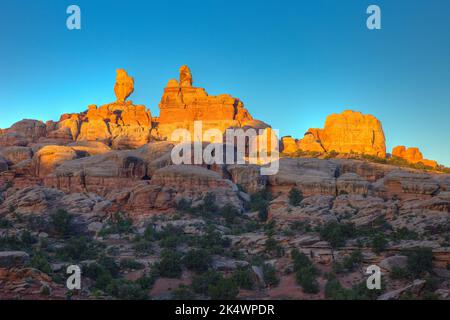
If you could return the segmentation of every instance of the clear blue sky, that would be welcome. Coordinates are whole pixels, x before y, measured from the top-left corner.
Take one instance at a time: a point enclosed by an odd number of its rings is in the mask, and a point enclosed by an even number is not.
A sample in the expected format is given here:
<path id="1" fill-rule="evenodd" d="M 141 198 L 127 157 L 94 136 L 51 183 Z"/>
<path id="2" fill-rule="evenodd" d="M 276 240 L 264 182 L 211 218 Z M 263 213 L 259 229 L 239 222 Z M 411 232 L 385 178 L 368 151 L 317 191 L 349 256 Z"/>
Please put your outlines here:
<path id="1" fill-rule="evenodd" d="M 349 0 L 267 1 L 257 0 L 151 1 L 43 0 L 39 1 L 2 0 L 0 6 L 0 127 L 4 128 L 23 118 L 56 119 L 63 113 L 84 111 L 90 103 L 100 105 L 115 100 L 113 89 L 116 68 L 125 68 L 135 79 L 135 92 L 131 97 L 134 103 L 145 104 L 156 115 L 163 88 L 169 79 L 176 77 L 180 65 L 187 64 L 191 67 L 195 85 L 205 87 L 210 94 L 228 93 L 241 98 L 253 116 L 269 123 L 283 134 L 300 138 L 309 127 L 322 127 L 327 114 L 348 109 L 374 114 L 382 121 L 389 149 L 398 144 L 420 147 L 425 156 L 450 166 L 450 0 Z M 382 10 L 382 31 L 369 31 L 366 27 L 366 9 L 369 4 L 378 4 Z M 66 30 L 66 7 L 71 4 L 80 5 L 82 12 L 82 31 Z"/>

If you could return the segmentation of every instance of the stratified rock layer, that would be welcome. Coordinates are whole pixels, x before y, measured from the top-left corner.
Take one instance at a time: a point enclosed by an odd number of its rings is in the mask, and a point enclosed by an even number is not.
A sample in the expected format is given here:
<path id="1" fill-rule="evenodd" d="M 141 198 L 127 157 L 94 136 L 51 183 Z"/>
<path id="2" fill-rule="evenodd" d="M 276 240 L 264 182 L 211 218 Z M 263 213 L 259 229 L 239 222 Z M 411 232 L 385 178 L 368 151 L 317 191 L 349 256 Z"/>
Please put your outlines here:
<path id="1" fill-rule="evenodd" d="M 218 129 L 223 132 L 230 127 L 241 127 L 247 122 L 253 120 L 251 116 L 244 107 L 242 101 L 227 94 L 223 94 L 215 96 L 211 96 L 202 88 L 192 87 L 192 74 L 187 66 L 180 67 L 180 81 L 173 79 L 169 81 L 165 89 L 159 106 L 160 110 L 160 114 L 158 120 L 158 132 L 160 136 L 170 140 L 173 131 L 179 128 L 183 128 L 192 132 L 194 128 L 194 121 L 202 121 L 202 127 L 203 131 L 213 128 Z"/>

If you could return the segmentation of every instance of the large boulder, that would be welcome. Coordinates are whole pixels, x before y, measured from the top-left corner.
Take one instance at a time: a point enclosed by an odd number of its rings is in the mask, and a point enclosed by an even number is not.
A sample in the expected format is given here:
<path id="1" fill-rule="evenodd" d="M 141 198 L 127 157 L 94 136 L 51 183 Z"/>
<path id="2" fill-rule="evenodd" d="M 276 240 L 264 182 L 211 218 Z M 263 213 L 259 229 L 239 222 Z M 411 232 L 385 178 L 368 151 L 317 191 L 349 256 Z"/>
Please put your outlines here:
<path id="1" fill-rule="evenodd" d="M 118 102 L 125 102 L 125 101 L 131 94 L 134 90 L 134 79 L 128 75 L 124 69 L 117 69 L 116 82 L 114 87 L 114 91 Z"/>
<path id="2" fill-rule="evenodd" d="M 34 155 L 33 159 L 35 170 L 35 175 L 42 178 L 53 172 L 55 168 L 67 161 L 75 159 L 79 157 L 79 153 L 74 149 L 70 147 L 62 146 L 50 145 L 42 148 Z"/>

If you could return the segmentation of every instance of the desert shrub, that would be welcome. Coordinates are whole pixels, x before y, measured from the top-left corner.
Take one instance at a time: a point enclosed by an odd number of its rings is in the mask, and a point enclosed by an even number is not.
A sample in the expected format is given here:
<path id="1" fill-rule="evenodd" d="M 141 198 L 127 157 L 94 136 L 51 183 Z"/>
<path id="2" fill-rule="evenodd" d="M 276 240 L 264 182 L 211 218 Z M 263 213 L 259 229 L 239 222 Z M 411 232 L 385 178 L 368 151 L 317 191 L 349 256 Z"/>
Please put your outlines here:
<path id="1" fill-rule="evenodd" d="M 433 256 L 431 248 L 427 248 L 417 247 L 419 248 L 414 248 L 406 251 L 407 258 L 407 269 L 409 273 L 415 277 L 419 277 L 421 275 L 426 272 L 432 272 L 432 264 Z"/>
<path id="2" fill-rule="evenodd" d="M 284 251 L 282 247 L 274 238 L 270 237 L 265 241 L 265 252 L 271 255 L 276 257 L 280 257 L 284 255 Z"/>
<path id="3" fill-rule="evenodd" d="M 170 250 L 164 249 L 161 254 L 161 259 L 157 265 L 159 271 L 159 275 L 163 277 L 172 278 L 180 278 L 182 271 L 182 255 L 178 252 Z"/>
<path id="4" fill-rule="evenodd" d="M 157 272 L 156 268 L 152 268 L 152 271 L 148 274 L 146 274 L 140 277 L 136 282 L 140 285 L 142 289 L 148 290 L 152 287 L 159 275 L 158 270 Z"/>
<path id="5" fill-rule="evenodd" d="M 133 259 L 129 258 L 125 258 L 120 261 L 120 267 L 121 269 L 136 270 L 140 270 L 145 268 L 145 265 Z"/>
<path id="6" fill-rule="evenodd" d="M 180 285 L 179 287 L 172 291 L 171 298 L 174 300 L 192 300 L 195 298 L 195 294 L 191 291 L 189 287 L 185 285 Z"/>
<path id="7" fill-rule="evenodd" d="M 65 210 L 63 209 L 58 209 L 58 210 L 50 215 L 50 223 L 57 234 L 61 236 L 67 236 L 71 234 L 73 215 L 72 215 Z"/>
<path id="8" fill-rule="evenodd" d="M 227 204 L 219 210 L 219 215 L 222 216 L 227 224 L 231 224 L 235 223 L 236 220 L 239 215 L 239 211 L 232 205 L 231 204 Z"/>
<path id="9" fill-rule="evenodd" d="M 392 268 L 389 274 L 389 276 L 392 280 L 396 280 L 409 278 L 410 275 L 406 269 L 404 268 L 398 267 L 396 266 Z"/>
<path id="10" fill-rule="evenodd" d="M 296 249 L 291 250 L 291 256 L 293 260 L 294 266 L 294 271 L 296 274 L 296 279 L 298 284 L 302 286 L 304 292 L 309 293 L 316 293 L 320 290 L 316 278 L 318 272 L 309 258 L 305 254 L 300 252 Z"/>
<path id="11" fill-rule="evenodd" d="M 188 210 L 193 214 L 195 214 L 203 216 L 210 216 L 217 213 L 219 208 L 217 207 L 216 202 L 216 197 L 214 193 L 210 192 L 209 192 L 203 197 L 202 201 L 203 200 L 201 204 L 195 207 L 192 207 Z"/>
<path id="12" fill-rule="evenodd" d="M 395 241 L 408 240 L 417 240 L 419 239 L 419 235 L 416 232 L 405 227 L 401 227 L 403 228 L 397 229 L 391 234 L 391 239 Z"/>
<path id="13" fill-rule="evenodd" d="M 387 239 L 386 238 L 383 234 L 379 233 L 373 237 L 371 242 L 372 250 L 374 253 L 379 254 L 385 250 L 388 243 Z"/>
<path id="14" fill-rule="evenodd" d="M 324 225 L 319 231 L 321 238 L 326 241 L 330 243 L 333 248 L 336 248 L 344 246 L 347 239 L 354 237 L 356 231 L 354 225 L 349 223 L 341 224 L 335 222 L 331 222 Z"/>
<path id="15" fill-rule="evenodd" d="M 13 225 L 12 224 L 9 220 L 4 217 L 1 217 L 0 215 L 0 228 L 8 229 L 9 228 Z"/>
<path id="16" fill-rule="evenodd" d="M 208 294 L 208 290 L 211 285 L 213 285 L 217 284 L 219 280 L 223 277 L 221 274 L 214 270 L 209 270 L 204 273 L 194 276 L 192 282 L 192 288 L 195 293 L 206 295 Z"/>
<path id="17" fill-rule="evenodd" d="M 334 278 L 327 281 L 325 288 L 325 295 L 326 299 L 335 300 L 374 300 L 378 297 L 382 290 L 368 290 L 364 281 L 361 283 L 354 286 L 350 289 L 343 288 L 337 279 Z"/>
<path id="18" fill-rule="evenodd" d="M 223 237 L 220 233 L 216 231 L 212 227 L 207 229 L 203 235 L 194 238 L 190 240 L 190 244 L 199 248 L 204 249 L 210 252 L 210 254 L 222 254 L 225 250 L 225 249 L 229 247 L 231 243 L 230 239 L 226 237 Z"/>
<path id="19" fill-rule="evenodd" d="M 133 240 L 133 248 L 138 255 L 147 255 L 152 253 L 152 243 L 144 237 L 138 236 L 136 236 Z"/>
<path id="20" fill-rule="evenodd" d="M 192 270 L 198 272 L 202 272 L 206 271 L 209 267 L 211 263 L 211 257 L 208 251 L 203 249 L 194 249 L 189 251 L 188 251 L 182 260 L 187 269 Z"/>
<path id="21" fill-rule="evenodd" d="M 279 279 L 277 276 L 275 267 L 269 264 L 263 264 L 262 269 L 263 273 L 264 281 L 268 286 L 274 286 L 278 285 L 279 281 Z"/>
<path id="22" fill-rule="evenodd" d="M 259 192 L 258 192 L 251 195 L 251 198 L 249 206 L 252 211 L 256 211 L 258 212 L 258 216 L 261 221 L 266 221 L 268 216 L 268 208 L 269 204 L 272 199 L 272 196 L 268 191 L 264 190 Z"/>
<path id="23" fill-rule="evenodd" d="M 254 286 L 254 281 L 253 274 L 250 268 L 248 267 L 239 267 L 234 272 L 233 271 L 232 278 L 238 286 L 239 287 L 243 289 L 252 290 Z"/>
<path id="24" fill-rule="evenodd" d="M 233 279 L 227 278 L 223 278 L 222 276 L 215 284 L 211 284 L 208 289 L 208 294 L 212 300 L 229 300 L 236 299 L 237 296 L 239 292 L 238 286 L 236 284 Z"/>
<path id="25" fill-rule="evenodd" d="M 29 265 L 33 268 L 37 269 L 47 274 L 51 274 L 52 272 L 48 259 L 45 254 L 45 253 L 40 250 L 35 250 L 33 253 L 29 262 Z"/>
<path id="26" fill-rule="evenodd" d="M 147 290 L 143 289 L 139 284 L 139 283 L 123 279 L 114 279 L 108 286 L 106 289 L 107 293 L 116 298 L 123 300 L 144 300 L 148 299 Z"/>
<path id="27" fill-rule="evenodd" d="M 301 191 L 297 188 L 292 188 L 289 192 L 288 198 L 289 196 L 289 201 L 290 205 L 295 206 L 299 206 L 300 204 L 303 199 L 303 195 Z"/>
<path id="28" fill-rule="evenodd" d="M 91 240 L 89 240 L 84 236 L 80 237 L 72 238 L 68 240 L 63 248 L 58 249 L 56 253 L 58 257 L 64 260 L 73 261 L 77 261 L 90 259 L 94 259 L 97 257 L 98 251 L 95 243 Z"/>
<path id="29" fill-rule="evenodd" d="M 111 234 L 125 234 L 133 232 L 133 223 L 131 218 L 122 213 L 117 213 L 113 214 L 108 222 L 108 225 L 105 227 L 100 231 L 99 235 L 104 236 Z"/>
<path id="30" fill-rule="evenodd" d="M 24 244 L 29 245 L 30 245 L 34 244 L 38 242 L 38 238 L 37 237 L 32 235 L 28 230 L 26 230 L 21 233 L 21 240 Z"/>
<path id="31" fill-rule="evenodd" d="M 165 248 L 172 248 L 172 249 L 176 248 L 179 244 L 183 243 L 185 239 L 184 236 L 184 231 L 182 228 L 176 227 L 171 224 L 169 224 L 161 231 L 157 233 L 156 234 L 156 239 L 160 240 L 160 245 Z"/>
<path id="32" fill-rule="evenodd" d="M 333 268 L 334 272 L 339 273 L 346 271 L 346 272 L 350 272 L 352 271 L 362 263 L 363 258 L 362 253 L 360 250 L 355 250 L 357 251 L 354 251 L 349 255 L 343 258 L 342 262 L 336 262 L 333 264 Z"/>

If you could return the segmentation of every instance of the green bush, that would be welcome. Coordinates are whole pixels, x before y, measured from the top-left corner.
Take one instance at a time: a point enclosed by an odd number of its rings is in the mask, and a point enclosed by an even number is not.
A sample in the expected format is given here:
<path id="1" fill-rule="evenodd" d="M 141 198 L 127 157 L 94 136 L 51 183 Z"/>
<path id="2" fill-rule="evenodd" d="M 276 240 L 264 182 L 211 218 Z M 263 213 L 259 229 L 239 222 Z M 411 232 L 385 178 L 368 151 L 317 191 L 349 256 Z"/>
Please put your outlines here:
<path id="1" fill-rule="evenodd" d="M 253 274 L 250 268 L 248 267 L 240 267 L 235 270 L 232 275 L 232 278 L 239 287 L 243 289 L 252 290 L 254 286 L 254 281 Z"/>
<path id="2" fill-rule="evenodd" d="M 296 249 L 291 250 L 291 256 L 293 260 L 294 266 L 294 271 L 296 274 L 296 280 L 298 284 L 302 286 L 304 292 L 309 293 L 319 293 L 319 288 L 318 283 L 316 279 L 318 272 L 309 258 L 305 254 L 300 252 Z"/>
<path id="3" fill-rule="evenodd" d="M 183 258 L 183 263 L 186 267 L 187 269 L 192 270 L 198 272 L 202 272 L 207 271 L 211 263 L 211 257 L 208 251 L 203 249 L 197 249 L 199 250 L 194 249 L 187 252 L 185 256 Z"/>
<path id="4" fill-rule="evenodd" d="M 57 234 L 61 236 L 67 236 L 71 234 L 72 232 L 72 225 L 73 215 L 69 214 L 66 210 L 62 209 L 58 209 L 56 212 L 50 215 L 50 223 Z"/>
<path id="5" fill-rule="evenodd" d="M 236 220 L 239 215 L 239 211 L 232 205 L 230 204 L 226 204 L 225 206 L 220 209 L 219 214 L 221 216 L 226 220 L 224 221 L 228 224 L 232 224 L 235 223 Z"/>
<path id="6" fill-rule="evenodd" d="M 336 222 L 329 222 L 319 230 L 320 235 L 322 239 L 330 243 L 333 248 L 337 248 L 341 247 L 345 245 L 347 239 L 350 239 L 355 236 L 356 231 L 354 225 L 346 223 L 347 224 L 340 224 Z"/>
<path id="7" fill-rule="evenodd" d="M 214 270 L 209 270 L 201 274 L 194 276 L 192 282 L 192 288 L 195 293 L 206 295 L 208 294 L 208 290 L 210 286 L 217 284 L 220 279 L 223 278 L 221 274 Z"/>
<path id="8" fill-rule="evenodd" d="M 27 245 L 31 245 L 36 243 L 38 242 L 38 238 L 37 237 L 32 235 L 28 230 L 26 230 L 22 232 L 21 237 L 21 241 Z"/>
<path id="9" fill-rule="evenodd" d="M 0 215 L 0 228 L 4 228 L 7 229 L 11 227 L 12 225 L 12 224 L 9 220 L 4 217 L 1 217 Z"/>
<path id="10" fill-rule="evenodd" d="M 292 188 L 289 192 L 289 201 L 290 205 L 295 206 L 299 206 L 303 199 L 303 195 L 301 191 L 297 188 Z"/>
<path id="11" fill-rule="evenodd" d="M 390 272 L 389 275 L 389 277 L 393 280 L 406 279 L 410 277 L 410 275 L 406 269 L 399 267 L 393 267 Z"/>
<path id="12" fill-rule="evenodd" d="M 407 269 L 409 273 L 415 277 L 419 277 L 421 275 L 426 272 L 432 272 L 432 262 L 433 258 L 432 249 L 419 247 L 418 248 L 414 248 L 406 251 L 407 258 Z"/>
<path id="13" fill-rule="evenodd" d="M 145 265 L 133 259 L 129 258 L 125 258 L 120 261 L 120 267 L 121 269 L 136 270 L 140 270 L 145 268 Z"/>
<path id="14" fill-rule="evenodd" d="M 362 253 L 360 250 L 355 250 L 357 251 L 353 251 L 350 255 L 344 257 L 341 263 L 337 262 L 334 263 L 333 267 L 333 271 L 337 273 L 340 273 L 346 271 L 346 272 L 350 272 L 352 271 L 362 263 L 363 258 Z"/>
<path id="15" fill-rule="evenodd" d="M 283 256 L 284 255 L 284 251 L 281 245 L 279 245 L 277 241 L 274 238 L 270 237 L 265 241 L 265 252 L 273 256 L 278 257 L 278 258 Z"/>
<path id="16" fill-rule="evenodd" d="M 155 230 L 155 226 L 152 224 L 148 224 L 145 229 L 144 234 L 144 239 L 148 241 L 154 241 L 159 239 L 159 235 L 157 231 Z"/>
<path id="17" fill-rule="evenodd" d="M 180 285 L 179 287 L 172 291 L 171 298 L 174 300 L 193 300 L 195 297 L 194 293 L 192 292 L 188 286 L 184 285 Z"/>
<path id="18" fill-rule="evenodd" d="M 132 219 L 121 213 L 116 213 L 109 219 L 108 224 L 105 228 L 100 231 L 99 235 L 104 236 L 111 234 L 125 234 L 132 233 L 133 231 L 133 223 Z"/>
<path id="19" fill-rule="evenodd" d="M 35 250 L 33 253 L 29 263 L 31 267 L 39 270 L 47 274 L 51 274 L 52 272 L 51 267 L 46 256 L 43 252 L 39 250 Z"/>
<path id="20" fill-rule="evenodd" d="M 116 298 L 123 300 L 144 300 L 148 299 L 147 291 L 140 286 L 139 283 L 123 279 L 115 279 L 107 286 L 106 290 L 110 295 Z"/>
<path id="21" fill-rule="evenodd" d="M 98 251 L 93 241 L 88 239 L 84 237 L 78 237 L 76 238 L 72 238 L 66 242 L 66 245 L 62 248 L 57 250 L 57 256 L 64 260 L 75 261 L 75 262 L 83 260 L 94 259 L 97 257 Z"/>
<path id="22" fill-rule="evenodd" d="M 417 240 L 419 239 L 419 235 L 414 231 L 410 230 L 407 228 L 406 227 L 402 227 L 402 228 L 395 230 L 391 235 L 392 240 L 396 241 L 407 240 Z"/>
<path id="23" fill-rule="evenodd" d="M 140 236 L 136 236 L 133 241 L 133 248 L 138 255 L 147 255 L 152 253 L 153 252 L 152 247 L 152 243 L 148 240 L 145 238 Z"/>
<path id="24" fill-rule="evenodd" d="M 258 192 L 251 195 L 251 198 L 249 206 L 252 211 L 256 211 L 258 212 L 258 216 L 261 221 L 266 221 L 268 216 L 268 206 L 271 200 L 272 200 L 272 196 L 268 191 L 264 190 L 259 192 Z"/>
<path id="25" fill-rule="evenodd" d="M 236 284 L 233 279 L 225 278 L 221 277 L 215 284 L 211 284 L 208 289 L 208 294 L 212 300 L 229 300 L 236 299 L 237 295 L 239 294 L 239 290 L 237 285 Z"/>
<path id="26" fill-rule="evenodd" d="M 204 234 L 198 237 L 191 238 L 190 244 L 199 248 L 207 250 L 212 254 L 223 254 L 226 248 L 230 247 L 231 241 L 229 238 L 223 236 L 218 232 L 213 229 L 215 228 L 207 228 Z"/>
<path id="27" fill-rule="evenodd" d="M 355 285 L 350 289 L 343 288 L 339 281 L 335 277 L 331 277 L 327 282 L 325 288 L 325 295 L 326 299 L 333 300 L 376 300 L 383 290 L 370 290 L 368 289 L 365 281 Z"/>
<path id="28" fill-rule="evenodd" d="M 158 265 L 159 275 L 163 277 L 172 278 L 180 278 L 182 271 L 182 258 L 181 254 L 175 251 L 164 249 L 161 254 L 161 259 Z"/>
<path id="29" fill-rule="evenodd" d="M 372 251 L 377 254 L 379 254 L 385 250 L 388 243 L 385 236 L 383 234 L 379 233 L 373 237 L 371 245 L 372 245 Z"/>

